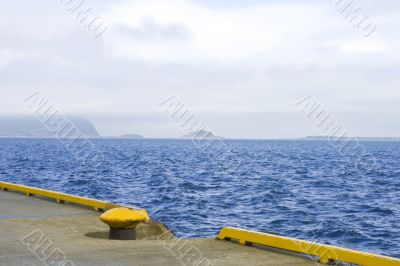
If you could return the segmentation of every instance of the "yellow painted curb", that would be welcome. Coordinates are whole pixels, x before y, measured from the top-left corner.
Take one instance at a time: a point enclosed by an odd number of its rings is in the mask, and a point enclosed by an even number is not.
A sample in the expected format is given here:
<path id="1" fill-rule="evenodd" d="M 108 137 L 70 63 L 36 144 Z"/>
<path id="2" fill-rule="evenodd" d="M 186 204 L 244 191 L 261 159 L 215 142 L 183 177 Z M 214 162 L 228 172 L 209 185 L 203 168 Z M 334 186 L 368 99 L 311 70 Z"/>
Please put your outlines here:
<path id="1" fill-rule="evenodd" d="M 224 227 L 218 235 L 218 239 L 223 240 L 227 240 L 234 239 L 238 240 L 240 244 L 257 244 L 271 247 L 294 252 L 315 256 L 320 258 L 320 263 L 327 264 L 331 262 L 338 261 L 365 266 L 400 266 L 400 259 L 367 253 L 344 248 L 321 244 L 292 238 L 288 238 L 280 236 L 243 229 L 230 227 Z"/>
<path id="2" fill-rule="evenodd" d="M 13 190 L 11 191 L 16 191 L 24 193 L 28 196 L 35 196 L 35 195 L 44 197 L 54 199 L 59 203 L 63 203 L 67 202 L 94 208 L 97 211 L 104 211 L 120 207 L 125 207 L 119 205 L 103 201 L 96 200 L 88 198 L 73 195 L 51 191 L 43 189 L 26 186 L 20 185 L 4 182 L 0 182 L 0 189 L 4 191 Z M 139 211 L 145 212 L 147 213 L 144 209 Z"/>

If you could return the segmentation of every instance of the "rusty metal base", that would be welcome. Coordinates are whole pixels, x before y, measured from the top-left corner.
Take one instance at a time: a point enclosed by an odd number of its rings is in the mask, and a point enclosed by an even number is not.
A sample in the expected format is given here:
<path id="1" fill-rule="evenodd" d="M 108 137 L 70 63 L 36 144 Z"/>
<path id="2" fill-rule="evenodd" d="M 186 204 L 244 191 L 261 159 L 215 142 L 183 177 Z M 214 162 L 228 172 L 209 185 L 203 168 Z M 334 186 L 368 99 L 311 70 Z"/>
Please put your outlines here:
<path id="1" fill-rule="evenodd" d="M 137 238 L 135 229 L 116 229 L 110 228 L 109 237 L 110 240 L 136 240 Z"/>

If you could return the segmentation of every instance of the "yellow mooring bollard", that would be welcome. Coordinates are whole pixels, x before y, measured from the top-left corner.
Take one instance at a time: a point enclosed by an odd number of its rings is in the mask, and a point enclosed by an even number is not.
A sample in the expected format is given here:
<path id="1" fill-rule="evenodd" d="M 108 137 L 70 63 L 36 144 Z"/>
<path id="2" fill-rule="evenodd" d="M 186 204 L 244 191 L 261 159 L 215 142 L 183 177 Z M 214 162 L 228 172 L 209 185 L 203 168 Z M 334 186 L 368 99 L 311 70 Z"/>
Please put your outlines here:
<path id="1" fill-rule="evenodd" d="M 109 239 L 118 240 L 136 240 L 136 233 L 135 229 L 137 225 L 141 222 L 146 222 L 151 220 L 145 210 L 134 210 L 123 207 L 120 208 L 115 208 L 107 211 L 100 216 L 101 221 L 108 225 L 110 228 Z"/>

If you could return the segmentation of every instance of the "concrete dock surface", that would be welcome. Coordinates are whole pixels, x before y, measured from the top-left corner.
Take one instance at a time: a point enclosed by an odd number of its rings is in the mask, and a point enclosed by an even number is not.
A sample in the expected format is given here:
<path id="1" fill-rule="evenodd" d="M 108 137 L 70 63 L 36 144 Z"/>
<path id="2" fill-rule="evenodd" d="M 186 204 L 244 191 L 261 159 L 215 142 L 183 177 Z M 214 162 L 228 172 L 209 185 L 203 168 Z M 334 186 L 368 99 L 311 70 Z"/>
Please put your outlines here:
<path id="1" fill-rule="evenodd" d="M 214 239 L 189 239 L 157 238 L 153 240 L 142 240 L 122 241 L 106 239 L 108 227 L 99 220 L 99 213 L 89 208 L 67 204 L 59 204 L 54 201 L 36 197 L 28 197 L 21 193 L 5 191 L 0 191 L 0 265 L 39 265 L 61 265 L 65 266 L 80 265 L 128 265 L 149 266 L 170 265 L 217 266 L 221 265 L 272 266 L 286 265 L 301 266 L 314 266 L 319 265 L 302 256 L 249 246 L 243 246 L 236 243 Z"/>

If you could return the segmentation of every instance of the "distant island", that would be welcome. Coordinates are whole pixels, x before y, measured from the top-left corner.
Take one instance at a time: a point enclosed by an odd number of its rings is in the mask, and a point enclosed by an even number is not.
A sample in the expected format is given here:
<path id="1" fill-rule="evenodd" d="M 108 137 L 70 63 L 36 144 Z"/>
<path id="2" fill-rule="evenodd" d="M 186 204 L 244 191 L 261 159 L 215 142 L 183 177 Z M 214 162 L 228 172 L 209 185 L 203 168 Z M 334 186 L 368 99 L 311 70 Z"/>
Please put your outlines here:
<path id="1" fill-rule="evenodd" d="M 47 125 L 41 121 L 36 117 L 32 115 L 28 115 L 24 116 L 12 115 L 14 116 L 0 116 L 0 137 L 5 138 L 57 138 L 57 128 L 55 132 L 51 127 L 51 125 Z M 73 127 L 79 130 L 81 135 L 85 137 L 92 138 L 108 138 L 131 139 L 144 139 L 144 137 L 140 135 L 136 134 L 127 134 L 120 136 L 104 137 L 99 134 L 96 128 L 93 123 L 88 120 L 81 117 L 75 116 L 66 116 L 65 121 L 71 123 Z M 62 127 L 63 123 L 59 126 Z"/>
<path id="2" fill-rule="evenodd" d="M 200 131 L 192 132 L 183 136 L 182 137 L 182 138 L 187 139 L 221 139 L 224 137 L 215 136 L 212 132 L 205 130 L 198 130 Z"/>
<path id="3" fill-rule="evenodd" d="M 128 134 L 120 136 L 120 138 L 129 139 L 143 139 L 144 137 L 140 135 L 136 134 Z"/>
<path id="4" fill-rule="evenodd" d="M 50 130 L 47 126 L 34 116 L 13 116 L 1 117 L 0 115 L 0 137 L 9 137 L 32 138 L 53 138 L 57 137 L 57 132 Z M 87 137 L 96 138 L 100 137 L 100 136 L 95 127 L 90 121 L 80 117 L 74 116 L 67 116 L 66 120 L 72 123 L 74 127 L 75 127 L 81 131 L 81 133 Z"/>
<path id="5" fill-rule="evenodd" d="M 343 137 L 343 139 L 354 139 L 362 141 L 400 141 L 400 137 L 349 137 Z M 333 136 L 334 137 L 326 136 L 307 136 L 299 139 L 300 140 L 321 140 L 325 141 L 338 139 L 341 137 L 337 137 Z"/>
<path id="6" fill-rule="evenodd" d="M 57 133 L 50 129 L 36 117 L 32 115 L 28 115 L 22 116 L 15 115 L 11 116 L 0 116 L 0 138 L 57 138 Z M 66 121 L 72 123 L 73 127 L 77 128 L 82 136 L 89 138 L 132 139 L 145 139 L 144 136 L 137 134 L 126 134 L 119 136 L 101 136 L 92 122 L 81 117 L 75 116 L 66 116 Z M 217 136 L 210 131 L 204 129 L 197 131 L 191 132 L 182 136 L 181 139 L 224 139 L 223 137 Z M 352 139 L 362 141 L 400 141 L 400 137 L 352 137 L 350 138 L 341 138 L 344 139 Z M 319 141 L 335 141 L 335 137 L 325 136 L 307 136 L 295 139 L 294 140 Z"/>

